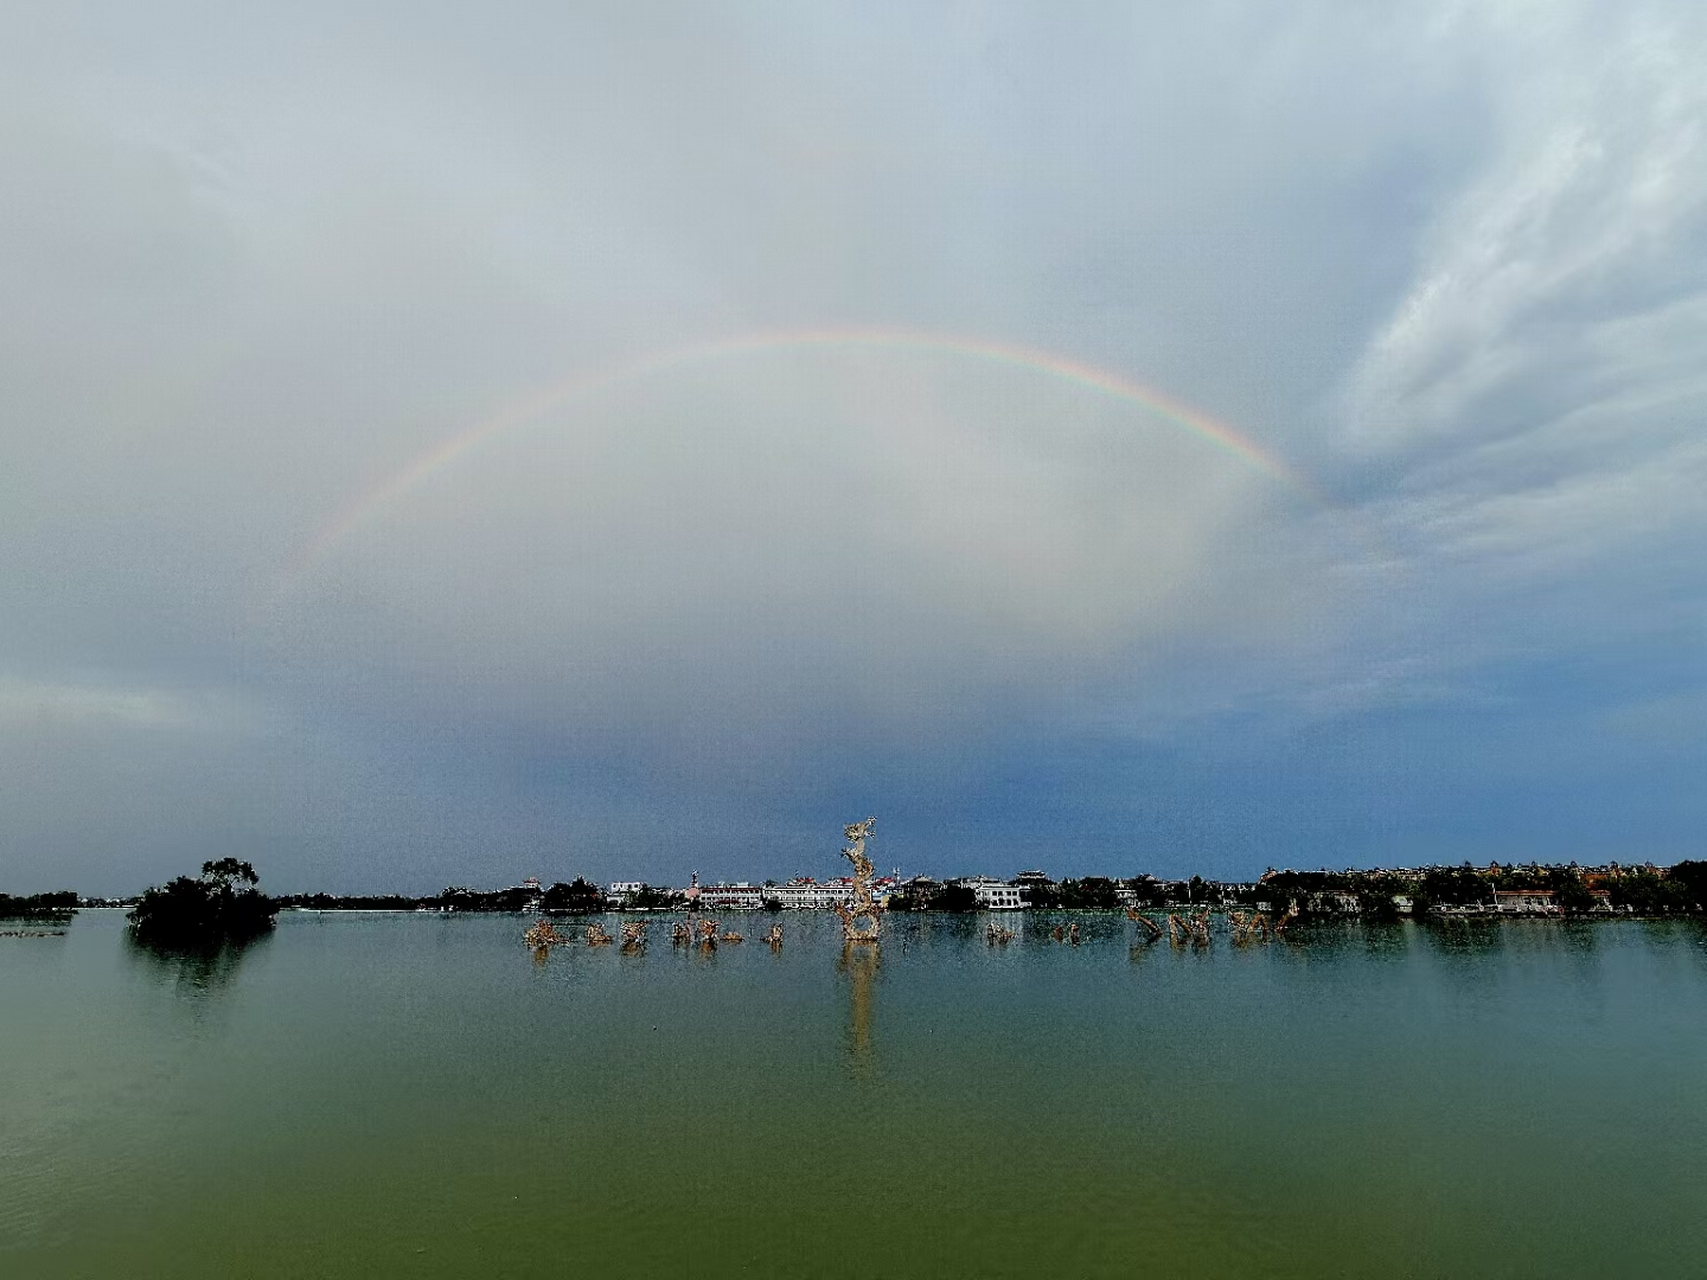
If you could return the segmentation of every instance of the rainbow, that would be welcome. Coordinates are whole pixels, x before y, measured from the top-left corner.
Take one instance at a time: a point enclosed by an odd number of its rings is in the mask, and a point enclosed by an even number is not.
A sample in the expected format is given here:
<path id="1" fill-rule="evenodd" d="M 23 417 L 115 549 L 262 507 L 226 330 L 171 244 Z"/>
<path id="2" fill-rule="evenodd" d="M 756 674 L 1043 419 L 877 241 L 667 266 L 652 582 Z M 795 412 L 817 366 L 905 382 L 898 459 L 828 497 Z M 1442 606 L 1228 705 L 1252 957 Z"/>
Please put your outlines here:
<path id="1" fill-rule="evenodd" d="M 988 362 L 1044 374 L 1139 408 L 1186 430 L 1323 506 L 1329 504 L 1314 484 L 1256 442 L 1188 404 L 1115 373 L 1051 351 L 984 339 L 904 330 L 848 328 L 750 335 L 665 349 L 608 369 L 586 372 L 543 389 L 414 457 L 404 466 L 350 502 L 315 534 L 290 564 L 280 582 L 287 589 L 307 576 L 340 544 L 431 475 L 498 436 L 563 403 L 625 383 L 686 366 L 753 354 L 818 347 L 889 350 Z"/>

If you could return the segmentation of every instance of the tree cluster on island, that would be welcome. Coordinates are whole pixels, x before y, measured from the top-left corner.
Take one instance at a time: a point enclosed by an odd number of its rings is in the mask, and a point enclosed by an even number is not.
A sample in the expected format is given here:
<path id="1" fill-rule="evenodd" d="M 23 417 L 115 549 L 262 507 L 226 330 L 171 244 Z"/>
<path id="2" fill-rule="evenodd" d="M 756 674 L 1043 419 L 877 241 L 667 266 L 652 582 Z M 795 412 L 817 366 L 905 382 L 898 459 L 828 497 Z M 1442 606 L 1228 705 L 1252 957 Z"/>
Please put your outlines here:
<path id="1" fill-rule="evenodd" d="M 129 924 L 138 942 L 160 945 L 205 945 L 248 941 L 273 928 L 279 905 L 258 890 L 258 875 L 249 863 L 230 857 L 203 863 L 199 877 L 180 876 L 163 886 L 148 888 L 129 914 Z"/>
<path id="2" fill-rule="evenodd" d="M 78 895 L 69 889 L 32 895 L 18 896 L 0 893 L 0 919 L 16 919 L 47 920 L 62 922 L 70 919 L 75 912 L 79 902 Z"/>

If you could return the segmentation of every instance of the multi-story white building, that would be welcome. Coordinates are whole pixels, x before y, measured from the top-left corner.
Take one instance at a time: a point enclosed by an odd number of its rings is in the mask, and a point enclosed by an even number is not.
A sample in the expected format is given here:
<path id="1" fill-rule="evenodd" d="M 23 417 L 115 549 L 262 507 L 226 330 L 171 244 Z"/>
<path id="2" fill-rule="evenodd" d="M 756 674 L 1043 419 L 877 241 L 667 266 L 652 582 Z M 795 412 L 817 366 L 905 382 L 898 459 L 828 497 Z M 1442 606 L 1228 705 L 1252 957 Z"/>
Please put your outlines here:
<path id="1" fill-rule="evenodd" d="M 702 908 L 713 909 L 754 910 L 762 908 L 764 890 L 747 882 L 721 883 L 710 886 L 701 886 L 697 904 Z"/>
<path id="2" fill-rule="evenodd" d="M 776 902 L 785 910 L 822 910 L 850 902 L 853 896 L 852 881 L 844 877 L 821 883 L 809 877 L 796 877 L 781 885 L 768 886 L 763 892 L 765 896 Z"/>
<path id="3" fill-rule="evenodd" d="M 973 890 L 980 908 L 988 910 L 1020 910 L 1024 905 L 1021 888 L 1005 881 L 985 876 L 962 878 L 959 883 Z"/>

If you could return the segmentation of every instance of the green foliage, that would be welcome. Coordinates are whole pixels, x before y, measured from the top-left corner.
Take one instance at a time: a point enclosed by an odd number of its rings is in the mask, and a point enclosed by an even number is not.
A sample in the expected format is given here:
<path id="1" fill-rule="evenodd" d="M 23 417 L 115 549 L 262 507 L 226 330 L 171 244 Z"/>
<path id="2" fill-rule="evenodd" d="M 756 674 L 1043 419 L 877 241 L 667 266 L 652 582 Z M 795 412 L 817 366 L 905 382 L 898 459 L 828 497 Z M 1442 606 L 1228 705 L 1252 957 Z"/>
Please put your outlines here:
<path id="1" fill-rule="evenodd" d="M 1669 876 L 1642 868 L 1625 870 L 1607 883 L 1613 905 L 1643 915 L 1658 915 L 1695 910 L 1698 899 L 1691 895 L 1689 872 L 1679 877 L 1675 866 Z M 1679 864 L 1679 868 L 1704 864 Z"/>
<path id="2" fill-rule="evenodd" d="M 66 890 L 25 896 L 0 895 L 0 918 L 29 918 L 50 917 L 56 919 L 68 919 L 75 911 L 78 899 L 75 891 Z"/>
<path id="3" fill-rule="evenodd" d="M 1272 875 L 1257 885 L 1255 891 L 1250 897 L 1251 901 L 1269 901 L 1276 911 L 1284 911 L 1290 903 L 1296 902 L 1301 910 L 1307 910 L 1313 895 L 1343 887 L 1344 877 L 1333 873 L 1282 871 Z"/>
<path id="4" fill-rule="evenodd" d="M 1142 906 L 1157 907 L 1165 905 L 1172 897 L 1170 886 L 1167 882 L 1160 881 L 1151 876 L 1145 875 L 1131 878 L 1126 883 L 1126 887 L 1133 893 L 1138 904 Z"/>
<path id="5" fill-rule="evenodd" d="M 971 912 L 978 909 L 976 893 L 970 886 L 962 884 L 946 884 L 934 893 L 928 901 L 925 909 L 946 912 Z"/>
<path id="6" fill-rule="evenodd" d="M 1066 879 L 1059 883 L 1057 905 L 1066 909 L 1091 910 L 1113 910 L 1118 908 L 1117 885 L 1113 880 L 1103 877 L 1087 877 L 1082 879 Z"/>
<path id="7" fill-rule="evenodd" d="M 201 878 L 221 892 L 231 892 L 240 882 L 252 888 L 258 884 L 258 876 L 251 864 L 232 857 L 227 857 L 219 860 L 203 862 L 201 870 Z"/>
<path id="8" fill-rule="evenodd" d="M 520 913 L 528 910 L 536 895 L 531 889 L 519 886 L 495 891 L 480 891 L 458 886 L 450 886 L 432 903 L 442 909 L 461 912 Z"/>
<path id="9" fill-rule="evenodd" d="M 1560 877 L 1554 887 L 1554 902 L 1564 913 L 1573 915 L 1586 913 L 1595 907 L 1597 900 L 1578 875 L 1573 874 L 1567 877 Z"/>
<path id="10" fill-rule="evenodd" d="M 1682 901 L 1686 904 L 1682 909 L 1696 911 L 1707 910 L 1707 861 L 1688 860 L 1679 862 L 1670 868 L 1666 879 L 1674 886 Z"/>
<path id="11" fill-rule="evenodd" d="M 1414 893 L 1418 912 L 1424 912 L 1437 905 L 1460 906 L 1488 902 L 1491 898 L 1491 885 L 1467 863 L 1458 868 L 1433 868 L 1424 873 Z"/>
<path id="12" fill-rule="evenodd" d="M 1061 887 L 1058 883 L 1048 882 L 1035 882 L 1025 885 L 1022 891 L 1022 897 L 1028 907 L 1035 909 L 1059 908 L 1062 904 Z"/>
<path id="13" fill-rule="evenodd" d="M 943 910 L 948 911 L 974 911 L 977 907 L 975 891 L 963 885 L 944 885 L 930 880 L 910 885 L 889 895 L 885 904 L 885 911 L 897 912 Z"/>
<path id="14" fill-rule="evenodd" d="M 568 883 L 559 882 L 551 886 L 542 896 L 542 909 L 549 913 L 593 914 L 603 912 L 607 905 L 604 894 L 597 886 L 578 876 L 575 881 Z M 638 901 L 638 895 L 630 905 L 652 905 Z M 493 910 L 512 909 L 503 907 L 488 907 L 482 909 Z M 513 910 L 521 910 L 525 908 L 525 901 Z M 496 898 L 502 895 L 482 895 Z"/>
<path id="15" fill-rule="evenodd" d="M 1356 898 L 1359 911 L 1365 918 L 1380 921 L 1398 920 L 1400 913 L 1393 899 L 1397 895 L 1409 895 L 1411 886 L 1408 880 L 1389 873 L 1377 872 L 1362 874 L 1351 878 L 1349 890 Z"/>
<path id="16" fill-rule="evenodd" d="M 251 864 L 228 858 L 204 863 L 200 878 L 181 876 L 162 887 L 149 887 L 128 917 L 137 940 L 154 943 L 191 944 L 246 940 L 272 929 L 278 905 L 255 888 L 259 880 Z"/>

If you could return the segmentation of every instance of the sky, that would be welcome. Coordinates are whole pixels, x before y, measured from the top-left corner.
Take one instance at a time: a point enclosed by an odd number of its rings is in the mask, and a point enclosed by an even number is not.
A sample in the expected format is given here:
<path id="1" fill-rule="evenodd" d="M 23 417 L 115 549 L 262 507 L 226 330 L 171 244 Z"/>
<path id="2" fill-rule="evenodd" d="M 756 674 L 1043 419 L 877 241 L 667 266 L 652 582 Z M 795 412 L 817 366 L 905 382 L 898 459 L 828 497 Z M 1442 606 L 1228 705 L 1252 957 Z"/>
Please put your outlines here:
<path id="1" fill-rule="evenodd" d="M 126 894 L 229 853 L 252 860 L 272 891 L 411 892 L 587 876 L 669 882 L 837 874 L 841 825 L 875 814 L 877 865 L 931 873 L 1255 876 L 1266 867 L 1707 857 L 1707 255 L 1707 9 L 1695 3 L 1089 4 L 99 4 L 13 6 L 0 50 L 0 890 Z"/>

